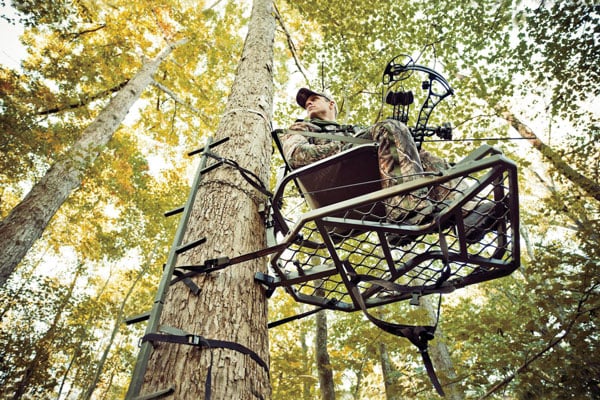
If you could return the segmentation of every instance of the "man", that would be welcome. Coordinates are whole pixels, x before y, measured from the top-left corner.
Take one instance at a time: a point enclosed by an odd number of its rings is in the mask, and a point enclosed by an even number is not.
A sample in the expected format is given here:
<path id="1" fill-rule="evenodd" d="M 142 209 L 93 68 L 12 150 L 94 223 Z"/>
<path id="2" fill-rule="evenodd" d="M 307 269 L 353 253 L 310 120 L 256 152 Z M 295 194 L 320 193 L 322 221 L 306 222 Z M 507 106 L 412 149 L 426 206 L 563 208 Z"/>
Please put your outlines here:
<path id="1" fill-rule="evenodd" d="M 298 168 L 338 153 L 348 147 L 347 143 L 319 138 L 308 137 L 293 131 L 304 131 L 351 135 L 353 129 L 344 129 L 336 122 L 337 106 L 331 95 L 314 91 L 307 88 L 302 88 L 297 92 L 296 101 L 307 113 L 307 119 L 296 121 L 281 138 L 284 155 L 292 168 Z M 399 121 L 390 119 L 376 123 L 360 133 L 358 137 L 370 139 L 378 143 L 378 165 L 383 188 L 417 179 L 429 173 L 437 173 L 450 167 L 447 162 L 423 150 L 419 151 L 408 128 Z M 446 199 L 451 191 L 439 187 L 431 191 L 427 188 L 422 188 L 406 196 L 390 198 L 385 202 L 392 219 L 405 224 L 421 224 L 434 213 L 436 203 Z"/>

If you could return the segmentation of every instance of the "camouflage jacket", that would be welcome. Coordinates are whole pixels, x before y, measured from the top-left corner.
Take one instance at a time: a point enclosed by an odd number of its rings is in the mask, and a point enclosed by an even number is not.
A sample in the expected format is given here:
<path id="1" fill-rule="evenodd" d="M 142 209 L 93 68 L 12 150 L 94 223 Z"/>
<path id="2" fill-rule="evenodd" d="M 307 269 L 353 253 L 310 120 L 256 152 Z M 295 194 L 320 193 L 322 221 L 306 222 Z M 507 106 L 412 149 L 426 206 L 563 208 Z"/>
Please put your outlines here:
<path id="1" fill-rule="evenodd" d="M 312 120 L 299 120 L 289 127 L 287 132 L 280 137 L 281 142 L 285 158 L 292 168 L 298 168 L 338 153 L 344 149 L 347 144 L 342 141 L 332 140 L 321 138 L 308 137 L 298 133 L 294 133 L 294 131 L 300 131 L 319 132 L 345 136 L 350 135 L 354 132 L 354 126 L 341 125 L 335 122 L 314 119 Z"/>

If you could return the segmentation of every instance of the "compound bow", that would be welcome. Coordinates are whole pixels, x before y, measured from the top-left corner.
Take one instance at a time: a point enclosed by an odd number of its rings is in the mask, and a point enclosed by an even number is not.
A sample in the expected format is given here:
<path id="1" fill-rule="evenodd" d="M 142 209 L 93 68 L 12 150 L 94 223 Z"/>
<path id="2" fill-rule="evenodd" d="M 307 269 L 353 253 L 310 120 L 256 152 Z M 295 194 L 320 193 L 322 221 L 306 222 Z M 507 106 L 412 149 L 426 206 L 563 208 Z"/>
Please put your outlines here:
<path id="1" fill-rule="evenodd" d="M 414 71 L 427 74 L 427 79 L 422 81 L 421 88 L 427 91 L 427 96 L 422 105 L 415 125 L 409 128 L 419 150 L 425 137 L 436 135 L 442 139 L 449 141 L 452 137 L 452 128 L 449 122 L 433 127 L 428 126 L 428 122 L 433 109 L 443 100 L 454 93 L 448 82 L 441 74 L 430 68 L 416 64 L 411 57 L 404 55 L 395 56 L 387 65 L 382 76 L 382 83 L 387 86 L 387 93 L 385 97 L 385 102 L 393 106 L 393 114 L 391 118 L 396 119 L 408 125 L 408 115 L 410 107 L 414 102 L 414 96 L 412 91 L 392 91 L 393 86 L 398 82 L 406 80 L 412 76 Z M 401 63 L 396 62 L 401 57 L 405 57 L 408 61 Z"/>

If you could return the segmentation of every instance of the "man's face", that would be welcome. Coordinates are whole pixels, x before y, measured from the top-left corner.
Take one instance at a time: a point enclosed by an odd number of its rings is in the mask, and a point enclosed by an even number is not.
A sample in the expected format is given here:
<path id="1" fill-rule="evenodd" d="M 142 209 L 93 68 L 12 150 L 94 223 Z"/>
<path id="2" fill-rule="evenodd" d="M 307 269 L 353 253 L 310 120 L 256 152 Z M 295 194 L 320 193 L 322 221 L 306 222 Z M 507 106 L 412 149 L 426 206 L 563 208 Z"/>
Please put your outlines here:
<path id="1" fill-rule="evenodd" d="M 331 120 L 336 119 L 333 110 L 333 102 L 332 102 L 324 97 L 317 95 L 311 95 L 306 101 L 305 106 L 307 113 L 308 118 L 312 119 L 317 118 L 327 120 Z"/>

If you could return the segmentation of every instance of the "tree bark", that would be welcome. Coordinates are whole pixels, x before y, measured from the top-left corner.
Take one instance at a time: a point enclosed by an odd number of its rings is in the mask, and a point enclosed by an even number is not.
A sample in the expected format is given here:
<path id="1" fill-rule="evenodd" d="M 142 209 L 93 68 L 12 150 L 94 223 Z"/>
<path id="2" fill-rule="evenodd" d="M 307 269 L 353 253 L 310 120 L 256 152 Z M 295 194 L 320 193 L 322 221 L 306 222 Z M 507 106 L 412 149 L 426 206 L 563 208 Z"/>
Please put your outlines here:
<path id="1" fill-rule="evenodd" d="M 389 354 L 386 347 L 385 343 L 381 342 L 378 344 L 379 349 L 379 353 L 386 396 L 386 400 L 399 400 L 402 398 L 397 384 L 398 379 L 397 378 L 398 371 L 395 370 L 390 360 Z"/>
<path id="2" fill-rule="evenodd" d="M 327 315 L 325 310 L 316 313 L 316 338 L 315 342 L 317 365 L 319 380 L 321 395 L 321 400 L 335 400 L 335 391 L 333 377 L 333 372 L 327 348 Z"/>
<path id="3" fill-rule="evenodd" d="M 268 364 L 267 303 L 263 288 L 254 281 L 254 274 L 259 271 L 267 272 L 264 259 L 256 259 L 192 278 L 202 291 L 196 297 L 182 281 L 171 286 L 166 296 L 160 320 L 160 326 L 169 326 L 210 339 L 237 343 L 250 349 Z M 255 0 L 243 50 L 225 112 L 217 129 L 216 140 L 226 137 L 231 139 L 213 149 L 214 153 L 237 162 L 240 166 L 253 172 L 264 184 L 268 182 L 271 150 L 270 123 L 272 113 L 273 81 L 272 69 L 275 22 L 271 0 Z M 206 242 L 178 256 L 177 265 L 202 265 L 206 260 L 225 256 L 229 258 L 248 253 L 265 247 L 265 227 L 260 213 L 265 198 L 231 167 L 222 166 L 204 174 L 183 239 L 183 244 L 206 238 Z M 228 348 L 199 348 L 185 345 L 155 342 L 153 351 L 149 358 L 140 394 L 145 395 L 172 388 L 174 399 L 204 399 L 208 368 L 212 366 L 211 379 L 211 399 L 270 399 L 271 391 L 268 374 L 253 358 Z"/>
<path id="4" fill-rule="evenodd" d="M 52 218 L 71 193 L 80 186 L 84 173 L 93 163 L 109 141 L 131 107 L 139 98 L 144 89 L 152 82 L 153 75 L 161 63 L 183 40 L 162 50 L 157 57 L 143 65 L 139 72 L 115 95 L 94 121 L 82 132 L 82 136 L 64 156 L 59 159 L 33 187 L 25 197 L 0 224 L 0 287 L 4 285 L 16 267 L 34 243 L 42 234 Z"/>

